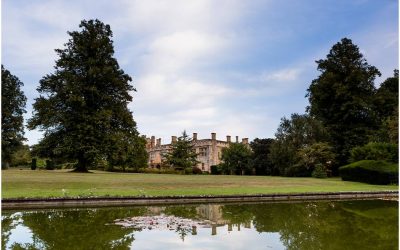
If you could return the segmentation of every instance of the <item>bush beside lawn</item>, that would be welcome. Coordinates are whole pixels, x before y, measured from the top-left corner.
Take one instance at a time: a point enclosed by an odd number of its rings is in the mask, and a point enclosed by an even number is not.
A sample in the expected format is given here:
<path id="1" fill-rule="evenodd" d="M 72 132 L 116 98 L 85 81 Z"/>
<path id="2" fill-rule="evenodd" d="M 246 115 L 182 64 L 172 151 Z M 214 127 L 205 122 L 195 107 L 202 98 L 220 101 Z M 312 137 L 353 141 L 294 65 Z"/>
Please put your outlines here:
<path id="1" fill-rule="evenodd" d="M 390 163 L 385 161 L 367 160 L 362 160 L 347 165 L 339 168 L 340 175 L 344 181 L 354 181 L 363 182 L 371 184 L 387 185 L 388 184 L 398 184 L 398 164 L 394 163 Z"/>

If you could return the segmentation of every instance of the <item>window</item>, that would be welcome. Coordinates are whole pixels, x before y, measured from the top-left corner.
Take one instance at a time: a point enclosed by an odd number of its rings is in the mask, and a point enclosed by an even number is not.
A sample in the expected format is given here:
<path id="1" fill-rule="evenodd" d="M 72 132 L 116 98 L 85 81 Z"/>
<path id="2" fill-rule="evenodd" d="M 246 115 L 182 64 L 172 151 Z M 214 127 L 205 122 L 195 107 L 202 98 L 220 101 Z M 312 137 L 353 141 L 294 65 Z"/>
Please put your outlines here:
<path id="1" fill-rule="evenodd" d="M 204 165 L 206 164 L 202 163 L 202 170 L 205 170 Z"/>
<path id="2" fill-rule="evenodd" d="M 201 147 L 203 148 L 199 148 L 199 156 L 206 156 L 207 154 L 207 148 L 205 147 Z"/>

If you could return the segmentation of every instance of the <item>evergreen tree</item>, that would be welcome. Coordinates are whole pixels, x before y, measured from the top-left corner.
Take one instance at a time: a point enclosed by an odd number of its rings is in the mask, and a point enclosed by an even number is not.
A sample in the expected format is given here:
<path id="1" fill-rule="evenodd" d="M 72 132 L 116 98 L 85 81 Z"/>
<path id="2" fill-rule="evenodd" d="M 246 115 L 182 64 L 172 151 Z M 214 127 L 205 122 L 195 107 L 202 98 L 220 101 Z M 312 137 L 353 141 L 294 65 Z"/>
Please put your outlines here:
<path id="1" fill-rule="evenodd" d="M 13 75 L 2 65 L 1 68 L 1 89 L 2 93 L 1 98 L 1 109 L 2 113 L 1 118 L 2 126 L 1 130 L 2 158 L 2 168 L 8 168 L 12 158 L 12 154 L 18 150 L 24 140 L 23 119 L 23 113 L 26 113 L 25 107 L 27 99 L 21 89 L 23 84 L 17 77 Z"/>
<path id="2" fill-rule="evenodd" d="M 128 108 L 127 104 L 133 100 L 128 91 L 136 91 L 129 83 L 133 79 L 119 67 L 117 60 L 113 57 L 114 53 L 112 38 L 112 32 L 109 26 L 96 19 L 87 21 L 83 20 L 80 24 L 81 31 L 67 32 L 71 37 L 63 49 L 56 49 L 59 58 L 56 62 L 55 72 L 44 76 L 40 81 L 39 91 L 40 97 L 35 100 L 33 117 L 29 121 L 29 129 L 38 128 L 44 132 L 44 138 L 40 141 L 42 152 L 54 157 L 60 157 L 78 161 L 75 170 L 85 172 L 92 166 L 97 159 L 106 159 L 111 162 L 115 153 L 121 149 L 114 146 L 122 139 L 138 136 L 136 125 Z"/>
<path id="3" fill-rule="evenodd" d="M 368 64 L 366 60 L 360 52 L 358 47 L 352 43 L 351 39 L 343 38 L 341 41 L 334 45 L 325 59 L 315 61 L 318 65 L 318 69 L 321 73 L 317 79 L 313 80 L 308 90 L 307 96 L 310 103 L 308 110 L 311 115 L 321 121 L 328 131 L 331 137 L 335 152 L 337 153 L 339 166 L 345 164 L 348 159 L 350 149 L 355 146 L 365 144 L 368 140 L 371 131 L 377 128 L 376 116 L 373 107 L 373 99 L 375 91 L 374 82 L 375 77 L 381 75 L 377 68 Z"/>
<path id="4" fill-rule="evenodd" d="M 194 167 L 198 163 L 197 159 L 197 155 L 193 146 L 192 139 L 187 135 L 186 131 L 183 131 L 182 136 L 178 137 L 177 141 L 171 144 L 170 151 L 164 155 L 164 163 L 178 170 L 185 170 Z"/>

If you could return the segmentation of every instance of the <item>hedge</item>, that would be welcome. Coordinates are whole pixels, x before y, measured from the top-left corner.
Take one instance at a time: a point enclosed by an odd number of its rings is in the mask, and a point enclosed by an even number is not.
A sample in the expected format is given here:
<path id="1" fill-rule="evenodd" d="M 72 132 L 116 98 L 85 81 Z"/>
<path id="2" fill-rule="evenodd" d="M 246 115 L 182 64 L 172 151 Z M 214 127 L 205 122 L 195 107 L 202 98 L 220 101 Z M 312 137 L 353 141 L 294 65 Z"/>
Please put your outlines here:
<path id="1" fill-rule="evenodd" d="M 398 184 L 398 163 L 390 163 L 385 161 L 365 160 L 361 160 L 339 168 L 339 173 L 343 181 L 354 181 L 363 182 L 371 184 L 378 184 L 382 185 L 393 184 Z"/>

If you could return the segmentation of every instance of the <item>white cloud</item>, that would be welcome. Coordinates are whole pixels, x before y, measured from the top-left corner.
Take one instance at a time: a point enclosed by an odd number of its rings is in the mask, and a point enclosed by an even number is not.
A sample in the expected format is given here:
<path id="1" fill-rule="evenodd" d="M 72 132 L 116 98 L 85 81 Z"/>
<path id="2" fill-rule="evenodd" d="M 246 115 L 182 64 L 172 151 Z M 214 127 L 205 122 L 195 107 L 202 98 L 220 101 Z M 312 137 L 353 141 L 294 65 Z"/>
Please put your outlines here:
<path id="1" fill-rule="evenodd" d="M 202 60 L 208 60 L 212 57 L 223 55 L 224 49 L 228 46 L 229 42 L 228 40 L 216 34 L 202 32 L 191 30 L 186 31 L 181 31 L 166 35 L 162 35 L 150 43 L 147 54 L 144 56 L 143 61 L 147 67 L 147 71 L 160 73 L 161 72 L 170 73 L 176 75 L 185 69 L 187 70 L 197 64 Z"/>
<path id="2" fill-rule="evenodd" d="M 183 0 L 175 0 L 165 1 L 149 0 L 145 1 L 135 0 L 125 0 L 117 3 L 124 6 L 125 15 L 121 20 L 127 28 L 133 29 L 139 33 L 145 34 L 150 36 L 154 34 L 157 36 L 161 33 L 167 33 L 191 29 L 203 31 L 225 31 L 226 28 L 238 21 L 238 17 L 243 14 L 249 9 L 250 5 L 238 0 L 222 0 L 217 3 L 212 0 L 193 0 L 189 1 Z"/>
<path id="3" fill-rule="evenodd" d="M 295 69 L 283 69 L 275 72 L 269 73 L 265 73 L 267 72 L 262 73 L 260 77 L 260 81 L 281 81 L 279 82 L 286 81 L 294 81 L 299 80 L 299 75 L 301 72 L 302 71 L 298 68 L 293 68 Z"/>
<path id="4" fill-rule="evenodd" d="M 41 4 L 29 3 L 22 6 L 14 6 L 10 4 L 6 4 L 2 7 L 7 9 L 3 14 L 3 32 L 2 46 L 7 49 L 3 51 L 3 56 L 9 60 L 5 62 L 12 65 L 20 71 L 39 74 L 43 74 L 52 67 L 56 57 L 55 48 L 61 48 L 63 44 L 67 41 L 67 30 L 79 20 L 79 10 L 71 8 L 71 6 L 59 1 L 46 1 Z M 37 27 L 44 26 L 45 30 Z"/>

